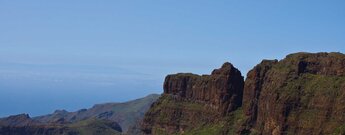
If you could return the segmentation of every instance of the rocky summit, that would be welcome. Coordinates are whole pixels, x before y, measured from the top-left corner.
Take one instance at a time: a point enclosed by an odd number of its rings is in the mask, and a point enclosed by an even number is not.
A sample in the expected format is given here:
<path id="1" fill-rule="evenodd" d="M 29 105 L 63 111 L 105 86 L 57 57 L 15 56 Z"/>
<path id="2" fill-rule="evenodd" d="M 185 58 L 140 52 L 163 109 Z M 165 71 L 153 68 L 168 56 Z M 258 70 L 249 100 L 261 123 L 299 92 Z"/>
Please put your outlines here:
<path id="1" fill-rule="evenodd" d="M 238 70 L 231 63 L 226 63 L 219 69 L 214 70 L 211 75 L 180 74 L 168 75 L 165 80 L 164 85 L 164 94 L 154 103 L 146 114 L 141 125 L 142 132 L 145 134 L 152 134 L 156 135 L 167 134 L 208 134 L 212 135 L 227 134 L 253 134 L 272 135 L 299 134 L 303 135 L 338 134 L 345 134 L 345 55 L 340 53 L 295 53 L 287 56 L 282 60 L 264 60 L 248 72 L 245 82 Z"/>

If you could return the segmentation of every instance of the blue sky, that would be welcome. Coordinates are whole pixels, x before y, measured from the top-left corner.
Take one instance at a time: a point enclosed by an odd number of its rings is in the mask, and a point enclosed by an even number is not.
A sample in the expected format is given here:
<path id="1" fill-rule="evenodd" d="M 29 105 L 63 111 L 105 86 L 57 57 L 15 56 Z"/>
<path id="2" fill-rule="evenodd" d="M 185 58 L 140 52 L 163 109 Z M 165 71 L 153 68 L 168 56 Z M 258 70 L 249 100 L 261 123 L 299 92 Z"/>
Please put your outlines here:
<path id="1" fill-rule="evenodd" d="M 243 75 L 263 59 L 281 59 L 289 53 L 305 51 L 310 52 L 345 52 L 345 1 L 341 0 L 326 1 L 322 0 L 285 0 L 243 1 L 237 0 L 215 1 L 193 0 L 188 1 L 176 0 L 147 1 L 109 0 L 98 1 L 84 0 L 64 0 L 54 1 L 34 0 L 30 1 L 2 0 L 0 6 L 0 117 L 18 113 L 28 113 L 34 116 L 49 113 L 56 109 L 66 109 L 70 111 L 90 107 L 94 104 L 105 102 L 120 102 L 141 97 L 151 93 L 161 93 L 163 80 L 166 74 L 181 72 L 191 72 L 201 74 L 206 74 L 226 61 L 231 62 L 242 71 Z"/>

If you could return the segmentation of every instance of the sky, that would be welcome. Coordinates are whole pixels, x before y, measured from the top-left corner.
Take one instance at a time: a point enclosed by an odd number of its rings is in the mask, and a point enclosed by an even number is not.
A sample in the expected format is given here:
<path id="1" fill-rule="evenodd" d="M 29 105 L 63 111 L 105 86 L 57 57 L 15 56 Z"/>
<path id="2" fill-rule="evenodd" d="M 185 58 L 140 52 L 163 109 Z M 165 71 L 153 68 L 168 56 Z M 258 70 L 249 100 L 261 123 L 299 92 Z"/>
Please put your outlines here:
<path id="1" fill-rule="evenodd" d="M 27 113 L 34 116 L 50 113 L 57 109 L 64 109 L 71 111 L 90 107 L 94 104 L 108 102 L 121 102 L 139 98 L 152 93 L 162 93 L 162 84 L 166 75 L 181 72 L 190 72 L 198 74 L 208 74 L 214 69 L 219 67 L 226 61 L 230 62 L 242 72 L 243 76 L 263 59 L 283 59 L 288 53 L 303 52 L 340 52 L 345 53 L 345 0 L 263 0 L 259 1 L 249 0 L 245 1 L 239 0 L 169 0 L 104 0 L 100 1 L 88 0 L 61 0 L 57 1 L 35 0 L 0 0 L 0 117 L 22 113 Z"/>

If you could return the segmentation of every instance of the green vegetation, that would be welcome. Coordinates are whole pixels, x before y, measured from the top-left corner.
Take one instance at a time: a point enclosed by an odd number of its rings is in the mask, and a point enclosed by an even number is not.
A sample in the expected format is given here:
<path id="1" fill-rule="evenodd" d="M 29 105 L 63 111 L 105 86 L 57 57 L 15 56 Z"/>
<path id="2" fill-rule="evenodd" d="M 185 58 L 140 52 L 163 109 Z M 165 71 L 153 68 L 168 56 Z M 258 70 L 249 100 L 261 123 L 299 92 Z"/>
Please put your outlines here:
<path id="1" fill-rule="evenodd" d="M 242 124 L 243 124 L 245 120 L 245 116 L 243 111 L 242 108 L 238 108 L 237 110 L 231 113 L 230 114 L 227 118 L 228 126 L 228 134 L 231 135 L 229 134 L 234 134 L 238 131 L 236 131 L 241 125 Z"/>
<path id="2" fill-rule="evenodd" d="M 185 135 L 217 135 L 222 134 L 222 132 L 224 129 L 225 124 L 222 121 L 221 123 L 213 124 L 208 125 L 204 126 L 188 131 L 184 133 L 181 134 Z"/>
<path id="3" fill-rule="evenodd" d="M 142 98 L 122 103 L 107 103 L 94 105 L 92 108 L 87 109 L 83 109 L 76 112 L 58 111 L 52 114 L 36 117 L 32 119 L 34 119 L 41 122 L 46 123 L 57 120 L 62 119 L 66 122 L 73 123 L 92 118 L 98 118 L 105 119 L 118 122 L 121 126 L 123 130 L 123 132 L 127 132 L 130 127 L 132 131 L 137 127 L 137 122 L 143 118 L 144 114 L 150 107 L 152 103 L 158 99 L 160 95 L 156 94 L 152 94 Z"/>
<path id="4" fill-rule="evenodd" d="M 96 135 L 94 134 L 101 135 L 120 135 L 121 133 L 121 132 L 114 129 L 116 128 L 112 126 L 114 126 L 113 123 L 110 122 L 105 120 L 93 119 L 88 119 L 86 120 L 80 121 L 76 123 L 69 125 L 70 128 L 76 130 L 79 134 L 84 135 Z"/>
<path id="5" fill-rule="evenodd" d="M 345 83 L 345 77 L 339 76 L 334 76 L 320 75 L 305 73 L 307 74 L 303 74 L 297 78 L 290 79 L 285 85 L 284 87 L 277 89 L 276 93 L 278 93 L 279 97 L 278 101 L 288 101 L 289 105 L 296 108 L 291 110 L 288 115 L 288 121 L 294 121 L 298 123 L 296 126 L 301 127 L 299 128 L 314 130 L 315 128 L 315 124 L 320 122 L 318 117 L 323 115 L 321 111 L 314 106 L 317 104 L 323 103 L 322 107 L 323 106 L 330 106 L 338 100 L 341 100 L 342 96 L 341 93 L 341 89 Z M 334 128 L 334 123 L 338 123 L 332 116 L 328 121 L 324 122 L 327 127 L 324 127 L 330 129 Z M 336 131 L 343 131 L 344 127 L 340 128 Z M 298 106 L 294 106 L 294 104 L 298 104 Z M 288 130 L 285 132 L 289 132 L 289 128 Z"/>
<path id="6" fill-rule="evenodd" d="M 295 98 L 300 97 L 302 97 L 301 98 L 300 102 L 304 105 L 306 106 L 310 102 L 311 98 L 320 97 L 318 96 L 333 98 L 338 96 L 340 90 L 339 90 L 345 82 L 345 77 L 339 77 L 322 75 L 308 74 L 308 73 L 296 78 L 290 79 L 285 85 L 284 87 L 280 88 L 276 92 L 280 94 L 280 98 L 286 98 L 290 100 L 295 100 Z"/>
<path id="7" fill-rule="evenodd" d="M 164 124 L 174 124 L 182 126 L 181 130 L 178 134 L 184 133 L 187 134 L 200 134 L 203 132 L 217 132 L 220 126 L 213 125 L 213 121 L 217 119 L 219 114 L 215 109 L 209 106 L 202 103 L 194 102 L 186 100 L 180 99 L 176 97 L 169 95 L 162 95 L 157 104 L 152 108 L 151 107 L 150 113 L 157 114 L 159 115 L 155 117 L 157 123 Z M 163 135 L 168 133 L 162 127 L 161 129 L 159 124 L 153 127 L 153 133 Z"/>
<path id="8" fill-rule="evenodd" d="M 228 134 L 230 135 L 235 134 L 244 122 L 245 118 L 242 108 L 238 108 L 237 110 L 230 113 L 226 117 L 221 116 L 216 110 L 202 103 L 193 102 L 187 100 L 175 99 L 174 96 L 168 95 L 162 95 L 157 105 L 152 108 L 150 113 L 159 114 L 156 118 L 156 122 L 162 124 L 175 124 L 179 125 L 183 127 L 180 131 L 174 134 L 191 135 L 207 135 Z M 162 135 L 169 134 L 164 128 L 160 128 L 160 125 L 156 125 L 152 128 L 153 133 Z"/>
<path id="9" fill-rule="evenodd" d="M 193 102 L 185 101 L 181 100 L 177 100 L 173 97 L 169 95 L 163 95 L 160 99 L 160 104 L 154 107 L 152 111 L 157 111 L 162 109 L 162 107 L 167 108 L 181 109 L 185 109 L 197 111 L 207 111 L 205 108 L 204 104 Z"/>
<path id="10" fill-rule="evenodd" d="M 203 126 L 193 128 L 193 129 L 182 134 L 184 135 L 211 135 L 226 134 L 231 135 L 236 134 L 236 133 L 238 129 L 241 125 L 244 122 L 245 118 L 243 111 L 241 108 L 240 108 L 235 111 L 231 113 L 223 119 L 220 121 L 212 124 L 208 124 Z"/>
<path id="11" fill-rule="evenodd" d="M 345 124 L 341 125 L 340 127 L 336 128 L 333 134 L 334 135 L 344 135 L 345 133 Z"/>

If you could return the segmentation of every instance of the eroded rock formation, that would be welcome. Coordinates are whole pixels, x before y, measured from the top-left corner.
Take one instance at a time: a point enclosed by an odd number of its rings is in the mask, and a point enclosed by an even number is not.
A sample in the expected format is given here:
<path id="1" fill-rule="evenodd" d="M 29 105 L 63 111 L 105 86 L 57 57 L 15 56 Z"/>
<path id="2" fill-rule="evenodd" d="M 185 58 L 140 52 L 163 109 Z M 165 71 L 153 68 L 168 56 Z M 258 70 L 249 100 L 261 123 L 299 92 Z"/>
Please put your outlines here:
<path id="1" fill-rule="evenodd" d="M 315 54 L 309 53 L 297 53 L 289 55 L 284 59 L 278 62 L 277 60 L 271 61 L 264 61 L 258 65 L 248 73 L 244 89 L 244 111 L 248 118 L 247 124 L 249 131 L 261 134 L 332 134 L 337 128 L 341 128 L 345 121 L 345 55 L 338 53 L 319 53 Z"/>
<path id="2" fill-rule="evenodd" d="M 242 92 L 244 83 L 243 78 L 239 70 L 229 63 L 225 63 L 220 69 L 215 69 L 211 75 L 203 75 L 201 76 L 193 74 L 180 74 L 168 75 L 165 80 L 164 85 L 164 94 L 170 94 L 175 95 L 182 98 L 194 101 L 199 101 L 213 106 L 223 113 L 226 113 L 234 110 L 242 104 Z"/>
<path id="3" fill-rule="evenodd" d="M 203 75 L 201 76 L 193 74 L 176 74 L 167 76 L 164 83 L 164 95 L 153 105 L 151 110 L 147 113 L 143 123 L 143 131 L 147 134 L 158 134 L 163 132 L 171 134 L 176 133 L 181 133 L 197 125 L 215 122 L 228 113 L 236 109 L 242 105 L 242 100 L 244 80 L 239 70 L 229 63 L 225 63 L 220 69 L 215 69 L 211 75 Z"/>

